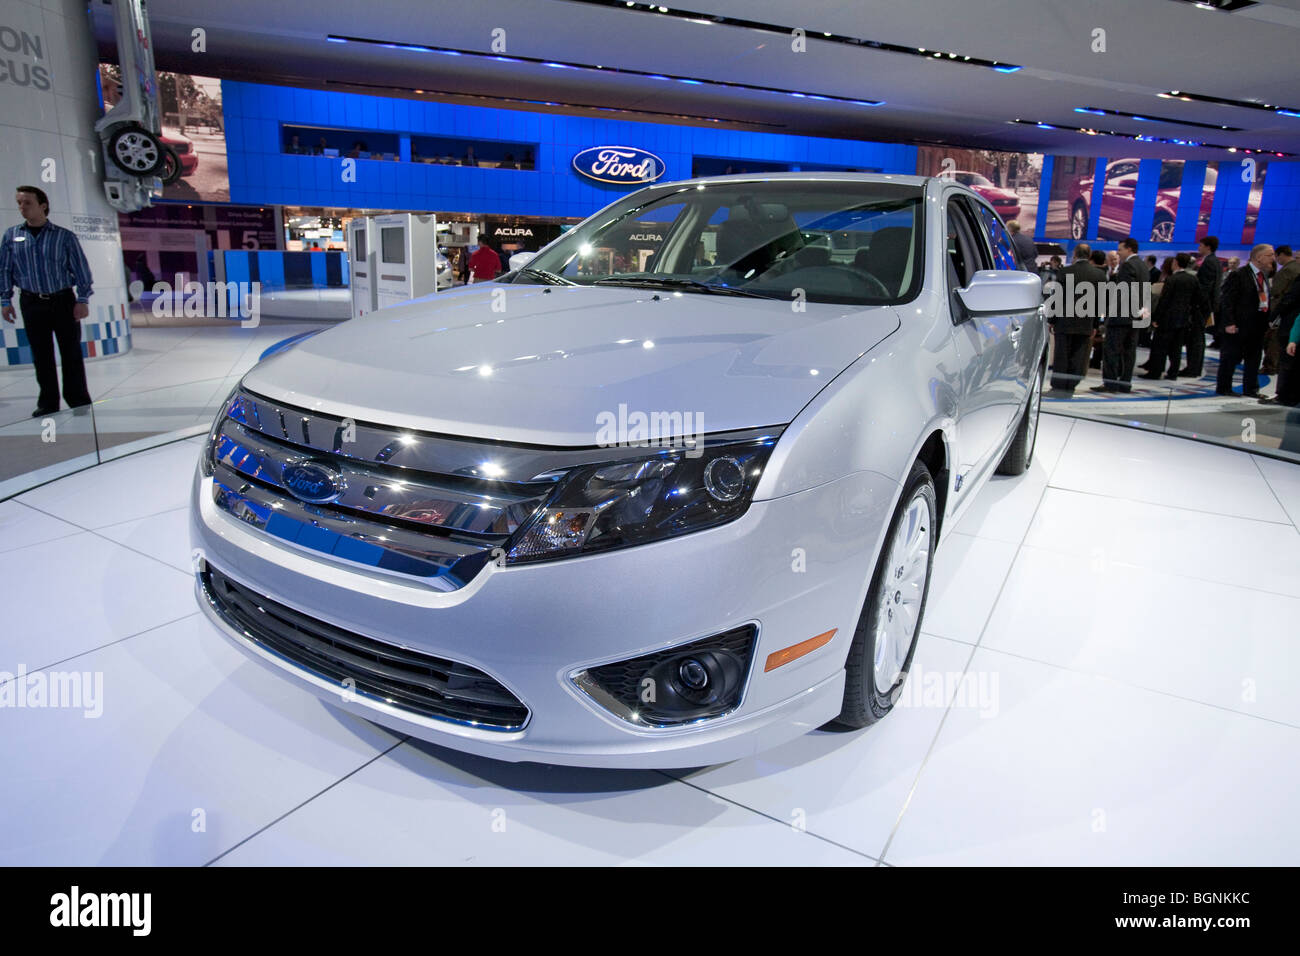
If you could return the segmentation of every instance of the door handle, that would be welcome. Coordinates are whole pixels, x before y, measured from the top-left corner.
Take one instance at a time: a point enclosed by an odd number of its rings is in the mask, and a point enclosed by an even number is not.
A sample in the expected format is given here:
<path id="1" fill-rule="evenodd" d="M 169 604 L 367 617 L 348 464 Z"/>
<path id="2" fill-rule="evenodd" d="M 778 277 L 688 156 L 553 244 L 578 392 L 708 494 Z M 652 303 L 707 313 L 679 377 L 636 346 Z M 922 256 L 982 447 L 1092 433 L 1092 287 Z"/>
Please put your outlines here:
<path id="1" fill-rule="evenodd" d="M 1013 344 L 1017 344 L 1022 331 L 1023 325 L 1013 320 L 1010 325 L 1009 336 Z"/>

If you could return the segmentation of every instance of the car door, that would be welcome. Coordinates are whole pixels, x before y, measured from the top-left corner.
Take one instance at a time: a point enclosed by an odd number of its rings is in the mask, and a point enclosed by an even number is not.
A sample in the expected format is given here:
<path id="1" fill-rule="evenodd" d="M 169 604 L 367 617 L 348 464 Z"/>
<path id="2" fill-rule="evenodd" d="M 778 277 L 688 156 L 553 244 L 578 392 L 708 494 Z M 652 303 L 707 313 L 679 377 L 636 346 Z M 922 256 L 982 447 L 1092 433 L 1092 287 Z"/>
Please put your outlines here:
<path id="1" fill-rule="evenodd" d="M 1044 342 L 1038 338 L 1037 330 L 1040 326 L 1032 323 L 1029 316 L 1010 316 L 1008 320 L 1008 337 L 1014 351 L 1011 368 L 1014 378 L 1013 409 L 1019 409 L 1024 403 L 1035 379 Z M 983 240 L 989 244 L 993 252 L 994 268 L 1001 270 L 1019 270 L 1011 240 L 1000 219 L 993 209 L 981 203 L 974 203 Z M 1019 422 L 1013 413 L 1012 422 L 1013 426 Z"/>
<path id="2" fill-rule="evenodd" d="M 1128 235 L 1131 226 L 1138 175 L 1138 163 L 1131 160 L 1123 160 L 1112 164 L 1107 168 L 1099 220 L 1099 237 L 1104 238 L 1122 238 Z"/>
<path id="3" fill-rule="evenodd" d="M 991 252 L 983 239 L 967 198 L 949 193 L 945 208 L 947 290 L 953 324 L 953 340 L 961 376 L 958 391 L 956 491 L 961 492 L 963 483 L 985 471 L 1006 436 L 1014 408 L 1015 351 L 1010 338 L 1011 318 L 1002 316 L 971 316 L 964 311 L 956 291 L 967 286 L 976 271 L 993 268 Z"/>

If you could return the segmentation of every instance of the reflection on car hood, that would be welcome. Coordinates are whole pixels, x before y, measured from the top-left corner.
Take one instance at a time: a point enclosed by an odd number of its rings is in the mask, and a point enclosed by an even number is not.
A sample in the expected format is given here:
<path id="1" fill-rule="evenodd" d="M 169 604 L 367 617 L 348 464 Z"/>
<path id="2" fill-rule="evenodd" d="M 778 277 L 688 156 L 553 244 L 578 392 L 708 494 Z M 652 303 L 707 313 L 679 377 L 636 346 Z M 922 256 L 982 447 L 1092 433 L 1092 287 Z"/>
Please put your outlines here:
<path id="1" fill-rule="evenodd" d="M 689 413 L 702 417 L 694 429 L 709 432 L 786 423 L 840 371 L 899 327 L 894 308 L 812 304 L 797 312 L 790 302 L 635 289 L 483 284 L 430 296 L 343 323 L 257 365 L 245 378 L 245 387 L 283 402 L 366 421 L 456 435 L 559 446 L 593 446 L 602 413 Z"/>

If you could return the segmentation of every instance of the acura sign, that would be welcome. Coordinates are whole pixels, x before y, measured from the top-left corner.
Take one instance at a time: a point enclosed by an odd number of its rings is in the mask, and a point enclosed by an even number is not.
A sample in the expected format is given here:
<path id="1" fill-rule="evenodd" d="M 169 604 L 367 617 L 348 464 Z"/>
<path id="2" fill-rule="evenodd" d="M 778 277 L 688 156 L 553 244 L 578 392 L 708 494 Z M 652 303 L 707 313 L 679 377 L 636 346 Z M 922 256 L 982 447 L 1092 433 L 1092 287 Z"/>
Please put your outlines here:
<path id="1" fill-rule="evenodd" d="M 599 146 L 582 150 L 574 156 L 572 162 L 575 169 L 580 175 L 598 182 L 626 185 L 640 185 L 654 182 L 663 176 L 666 170 L 663 160 L 654 154 L 634 147 L 618 146 Z"/>

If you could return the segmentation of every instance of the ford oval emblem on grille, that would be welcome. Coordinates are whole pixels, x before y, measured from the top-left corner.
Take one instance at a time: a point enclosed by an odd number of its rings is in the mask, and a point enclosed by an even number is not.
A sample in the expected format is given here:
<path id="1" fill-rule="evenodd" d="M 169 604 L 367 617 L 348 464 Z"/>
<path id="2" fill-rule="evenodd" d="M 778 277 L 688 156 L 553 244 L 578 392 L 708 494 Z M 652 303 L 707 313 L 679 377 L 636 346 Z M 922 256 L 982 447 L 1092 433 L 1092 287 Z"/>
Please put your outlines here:
<path id="1" fill-rule="evenodd" d="M 297 498 L 306 502 L 320 504 L 334 501 L 342 494 L 343 486 L 341 476 L 338 471 L 325 463 L 312 461 L 287 463 L 282 470 L 282 480 L 285 488 Z"/>

